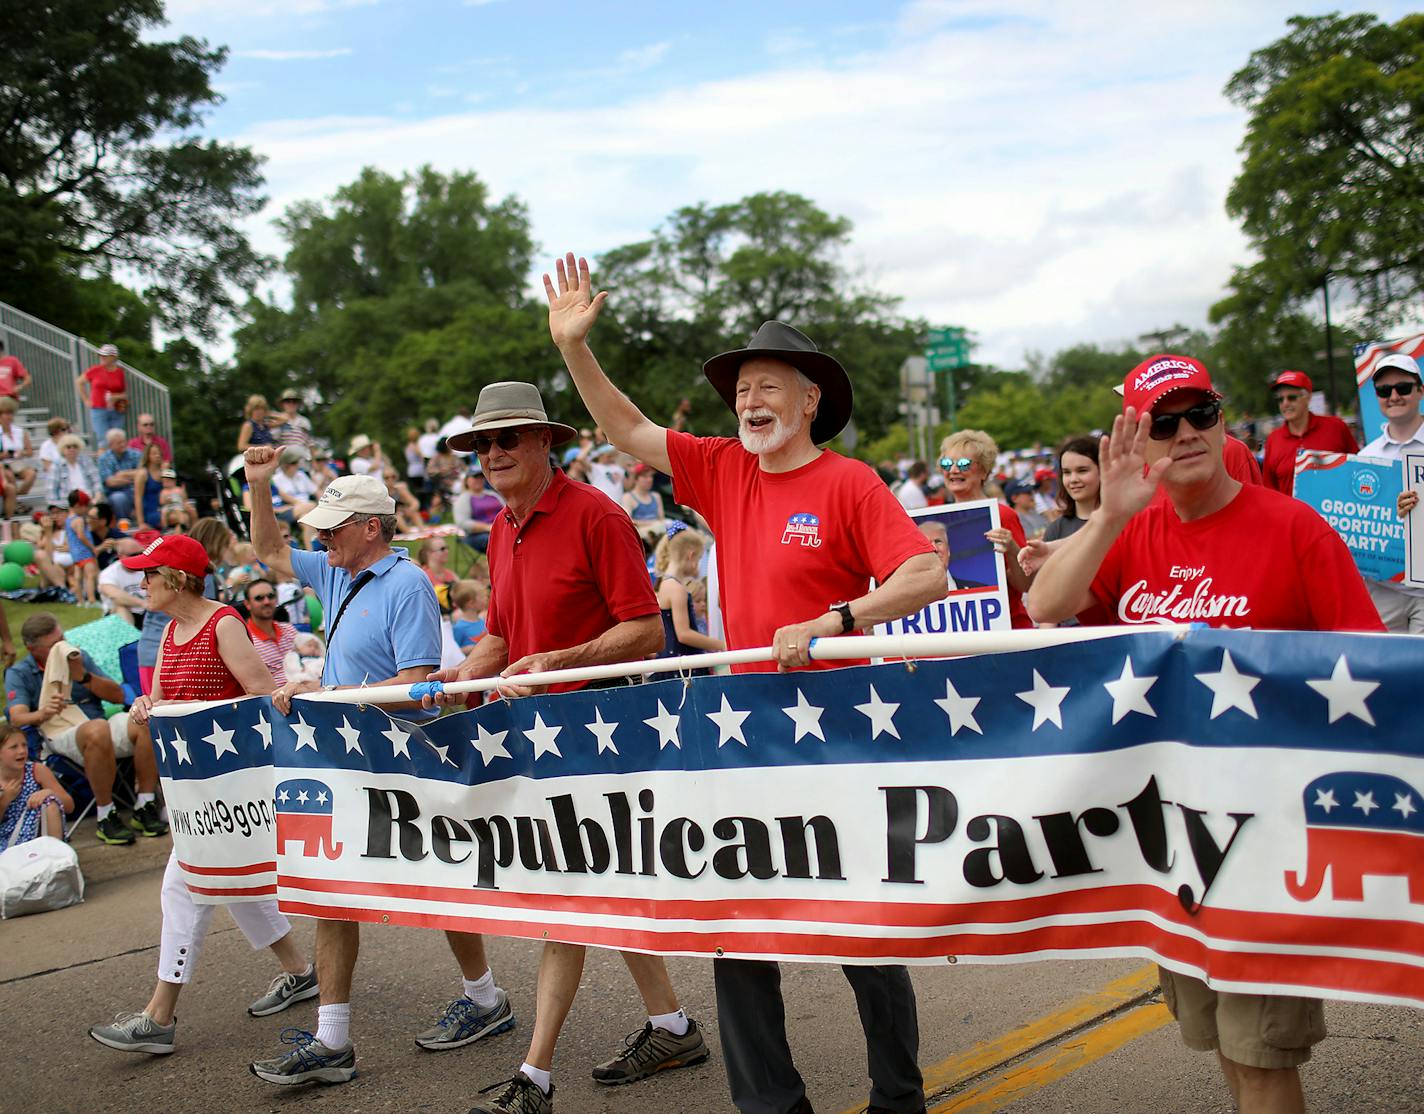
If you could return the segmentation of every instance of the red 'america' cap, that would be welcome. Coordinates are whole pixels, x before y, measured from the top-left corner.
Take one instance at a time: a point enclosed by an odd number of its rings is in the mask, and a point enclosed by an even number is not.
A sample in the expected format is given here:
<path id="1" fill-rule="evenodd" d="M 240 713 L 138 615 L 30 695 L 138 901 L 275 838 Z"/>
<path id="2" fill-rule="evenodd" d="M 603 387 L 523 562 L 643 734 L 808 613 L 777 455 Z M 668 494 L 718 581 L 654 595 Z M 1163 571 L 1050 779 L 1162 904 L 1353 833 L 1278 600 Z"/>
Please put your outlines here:
<path id="1" fill-rule="evenodd" d="M 1158 401 L 1167 394 L 1180 390 L 1196 390 L 1204 392 L 1217 400 L 1222 396 L 1214 389 L 1208 371 L 1201 362 L 1189 356 L 1170 354 L 1157 354 L 1148 358 L 1135 367 L 1125 378 L 1123 386 L 1124 408 L 1132 407 L 1140 414 L 1149 413 Z"/>

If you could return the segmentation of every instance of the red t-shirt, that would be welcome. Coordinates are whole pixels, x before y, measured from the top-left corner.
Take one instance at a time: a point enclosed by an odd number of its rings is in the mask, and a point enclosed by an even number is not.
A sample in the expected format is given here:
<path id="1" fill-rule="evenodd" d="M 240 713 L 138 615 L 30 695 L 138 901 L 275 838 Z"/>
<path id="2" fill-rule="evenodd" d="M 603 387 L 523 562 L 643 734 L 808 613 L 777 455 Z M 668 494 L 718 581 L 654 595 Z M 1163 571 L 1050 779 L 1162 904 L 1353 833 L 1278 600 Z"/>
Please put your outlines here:
<path id="1" fill-rule="evenodd" d="M 164 699 L 195 700 L 220 700 L 246 696 L 246 690 L 240 681 L 231 673 L 219 653 L 216 637 L 216 627 L 223 618 L 231 616 L 242 622 L 241 617 L 235 609 L 226 606 L 218 609 L 189 641 L 180 645 L 175 640 L 176 622 L 170 623 L 162 638 L 159 661 L 159 679 Z"/>
<path id="2" fill-rule="evenodd" d="M 1264 448 L 1264 481 L 1266 486 L 1289 495 L 1293 492 L 1293 481 L 1297 450 L 1305 449 L 1354 454 L 1360 448 L 1345 422 L 1334 416 L 1310 414 L 1305 431 L 1299 437 L 1292 433 L 1287 425 L 1283 425 L 1268 435 Z"/>
<path id="3" fill-rule="evenodd" d="M 810 463 L 785 474 L 762 472 L 757 456 L 746 451 L 737 439 L 702 437 L 669 430 L 667 440 L 677 501 L 700 512 L 715 534 L 719 589 L 728 648 L 734 649 L 770 645 L 778 627 L 818 618 L 834 603 L 865 595 L 872 577 L 882 583 L 908 558 L 934 550 L 882 480 L 866 465 L 826 450 Z M 732 667 L 736 671 L 774 671 L 774 661 Z M 834 667 L 847 662 L 812 661 L 812 667 Z"/>
<path id="4" fill-rule="evenodd" d="M 1381 631 L 1385 628 L 1343 541 L 1311 507 L 1259 485 L 1243 485 L 1236 497 L 1223 509 L 1198 520 L 1182 523 L 1171 503 L 1154 503 L 1134 516 L 1109 550 L 1093 582 L 1091 592 L 1108 615 L 1091 614 L 1091 620 L 1102 623 L 1203 622 L 1214 627 L 1296 630 Z"/>
<path id="5" fill-rule="evenodd" d="M 109 409 L 109 396 L 113 393 L 123 393 L 126 389 L 124 370 L 117 364 L 109 367 L 99 364 L 90 367 L 83 374 L 83 378 L 90 384 L 90 407 L 94 409 Z"/>
<path id="6" fill-rule="evenodd" d="M 0 360 L 0 395 L 16 397 L 20 383 L 28 380 L 28 374 L 19 359 L 13 356 L 2 356 Z"/>
<path id="7" fill-rule="evenodd" d="M 1035 625 L 1026 610 L 1023 600 L 1023 593 L 1011 586 L 1006 579 L 1006 590 L 1012 627 L 1016 629 L 1030 629 Z M 1022 547 L 1026 545 L 1026 535 L 1016 511 L 1003 502 L 998 507 L 1001 524 L 1008 530 L 1018 545 Z"/>
<path id="8" fill-rule="evenodd" d="M 570 480 L 557 470 L 548 489 L 521 524 L 505 509 L 493 520 L 487 554 L 491 584 L 486 630 L 507 642 L 510 663 L 534 653 L 568 648 L 595 639 L 622 621 L 660 614 L 641 545 L 628 513 L 597 489 Z M 550 686 L 550 693 L 582 688 L 582 682 Z"/>

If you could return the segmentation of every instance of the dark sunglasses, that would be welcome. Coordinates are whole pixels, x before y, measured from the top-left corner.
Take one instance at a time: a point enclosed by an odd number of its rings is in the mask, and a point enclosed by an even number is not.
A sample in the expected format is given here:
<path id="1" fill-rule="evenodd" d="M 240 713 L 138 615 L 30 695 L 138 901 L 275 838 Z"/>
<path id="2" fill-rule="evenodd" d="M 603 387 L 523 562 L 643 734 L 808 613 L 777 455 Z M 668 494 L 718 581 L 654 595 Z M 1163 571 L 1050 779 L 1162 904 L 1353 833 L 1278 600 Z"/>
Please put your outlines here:
<path id="1" fill-rule="evenodd" d="M 1152 416 L 1149 435 L 1152 440 L 1168 440 L 1176 435 L 1181 420 L 1186 419 L 1197 431 L 1204 431 L 1214 427 L 1221 418 L 1221 404 L 1217 401 L 1209 401 L 1192 407 L 1184 411 Z"/>
<path id="2" fill-rule="evenodd" d="M 1387 384 L 1376 384 L 1374 388 L 1377 398 L 1386 399 L 1395 394 L 1402 398 L 1407 397 L 1414 392 L 1418 384 L 1406 381 Z"/>
<path id="3" fill-rule="evenodd" d="M 272 594 L 265 594 L 263 595 L 251 595 L 247 597 L 249 603 L 273 601 L 276 597 Z"/>
<path id="4" fill-rule="evenodd" d="M 478 435 L 473 440 L 474 451 L 479 455 L 487 455 L 495 444 L 506 452 L 513 451 L 519 444 L 522 432 L 519 428 L 505 431 L 493 437 Z"/>
<path id="5" fill-rule="evenodd" d="M 968 471 L 975 463 L 971 458 L 965 457 L 958 458 L 942 457 L 939 460 L 939 465 L 942 470 L 947 471 L 957 467 L 961 471 Z"/>

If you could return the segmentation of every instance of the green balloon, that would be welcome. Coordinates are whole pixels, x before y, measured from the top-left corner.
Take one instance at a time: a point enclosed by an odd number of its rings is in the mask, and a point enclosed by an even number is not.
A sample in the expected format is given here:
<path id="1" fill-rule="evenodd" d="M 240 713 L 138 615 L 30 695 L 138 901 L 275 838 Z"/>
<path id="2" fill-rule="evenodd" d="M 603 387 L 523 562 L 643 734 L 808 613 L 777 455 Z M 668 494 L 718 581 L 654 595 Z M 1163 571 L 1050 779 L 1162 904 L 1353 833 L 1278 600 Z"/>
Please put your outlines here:
<path id="1" fill-rule="evenodd" d="M 308 594 L 305 598 L 308 618 L 313 630 L 320 628 L 323 616 L 321 604 L 318 598 Z"/>
<path id="2" fill-rule="evenodd" d="M 31 543 L 23 540 L 8 542 L 4 547 L 3 552 L 4 561 L 18 565 L 22 568 L 34 562 L 34 550 Z"/>
<path id="3" fill-rule="evenodd" d="M 19 564 L 8 561 L 0 566 L 0 590 L 7 591 L 17 590 L 23 586 L 25 575 L 24 568 Z"/>

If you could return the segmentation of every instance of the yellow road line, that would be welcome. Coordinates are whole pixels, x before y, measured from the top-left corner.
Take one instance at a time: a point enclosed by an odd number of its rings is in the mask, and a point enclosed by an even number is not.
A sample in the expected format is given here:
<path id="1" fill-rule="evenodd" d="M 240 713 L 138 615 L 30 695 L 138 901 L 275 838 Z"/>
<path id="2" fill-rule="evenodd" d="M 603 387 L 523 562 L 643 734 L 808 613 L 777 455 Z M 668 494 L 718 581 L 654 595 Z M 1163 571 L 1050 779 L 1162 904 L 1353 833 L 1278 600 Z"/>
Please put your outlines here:
<path id="1" fill-rule="evenodd" d="M 1154 989 L 1158 981 L 1156 965 L 1147 965 L 1071 1002 L 1053 1012 L 923 1069 L 925 1095 L 934 1095 L 964 1080 L 972 1079 L 1100 1016 L 1120 1008 Z M 841 1114 L 859 1114 L 865 1108 L 860 1104 Z"/>
<path id="2" fill-rule="evenodd" d="M 1135 1008 L 1024 1061 L 1002 1073 L 987 1078 L 981 1083 L 930 1109 L 930 1114 L 989 1114 L 1001 1110 L 1115 1051 L 1119 1048 L 1170 1023 L 1172 1018 L 1165 1005 L 1154 1001 Z"/>

